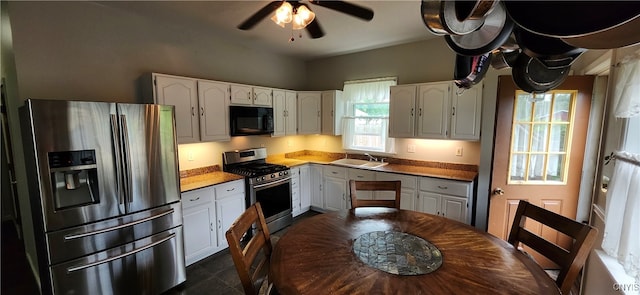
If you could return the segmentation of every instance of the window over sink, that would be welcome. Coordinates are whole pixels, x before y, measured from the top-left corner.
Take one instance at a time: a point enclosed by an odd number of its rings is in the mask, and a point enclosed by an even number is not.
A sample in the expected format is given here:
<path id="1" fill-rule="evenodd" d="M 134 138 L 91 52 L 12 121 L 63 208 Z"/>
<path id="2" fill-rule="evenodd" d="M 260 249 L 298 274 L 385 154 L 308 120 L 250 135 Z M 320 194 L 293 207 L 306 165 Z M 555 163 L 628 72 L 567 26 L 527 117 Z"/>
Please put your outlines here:
<path id="1" fill-rule="evenodd" d="M 394 153 L 394 140 L 388 136 L 389 107 L 390 87 L 397 84 L 397 80 L 394 76 L 385 78 L 351 81 L 346 81 L 343 90 L 343 96 L 346 102 L 346 114 L 343 120 L 343 148 L 347 150 L 355 150 L 386 153 Z"/>

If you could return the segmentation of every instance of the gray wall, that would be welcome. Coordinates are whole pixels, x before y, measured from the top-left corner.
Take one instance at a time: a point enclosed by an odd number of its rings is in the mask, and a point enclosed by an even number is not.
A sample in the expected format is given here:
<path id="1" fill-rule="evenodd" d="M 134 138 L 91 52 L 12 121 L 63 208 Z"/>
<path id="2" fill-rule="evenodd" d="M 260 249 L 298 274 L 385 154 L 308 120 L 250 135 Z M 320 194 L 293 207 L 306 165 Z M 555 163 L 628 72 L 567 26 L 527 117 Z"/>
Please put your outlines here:
<path id="1" fill-rule="evenodd" d="M 204 29 L 187 28 L 175 23 L 155 21 L 93 2 L 80 1 L 68 2 L 53 1 L 49 2 L 9 2 L 8 6 L 12 21 L 15 58 L 21 98 L 37 98 L 130 101 L 142 101 L 137 79 L 145 72 L 156 72 L 223 81 L 290 89 L 303 88 L 307 80 L 304 62 L 283 56 L 267 53 L 262 50 L 232 44 Z"/>

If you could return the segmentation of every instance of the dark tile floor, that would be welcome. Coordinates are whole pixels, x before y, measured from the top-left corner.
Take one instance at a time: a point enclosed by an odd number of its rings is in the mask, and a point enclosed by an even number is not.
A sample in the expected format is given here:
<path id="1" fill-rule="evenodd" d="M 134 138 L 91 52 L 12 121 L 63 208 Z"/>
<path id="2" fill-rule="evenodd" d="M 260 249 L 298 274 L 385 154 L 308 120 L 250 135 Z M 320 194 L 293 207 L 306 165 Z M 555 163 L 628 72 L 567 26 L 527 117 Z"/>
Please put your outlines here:
<path id="1" fill-rule="evenodd" d="M 171 290 L 164 295 L 185 294 L 211 295 L 216 294 L 244 294 L 230 254 L 228 250 L 224 250 L 195 263 L 187 267 L 187 281 Z M 18 238 L 15 228 L 11 222 L 3 222 L 2 226 L 1 241 L 1 283 L 0 294 L 39 294 L 35 280 L 28 266 L 22 242 Z M 310 211 L 295 218 L 294 223 L 319 213 Z M 281 237 L 288 228 L 271 234 L 275 237 Z"/>

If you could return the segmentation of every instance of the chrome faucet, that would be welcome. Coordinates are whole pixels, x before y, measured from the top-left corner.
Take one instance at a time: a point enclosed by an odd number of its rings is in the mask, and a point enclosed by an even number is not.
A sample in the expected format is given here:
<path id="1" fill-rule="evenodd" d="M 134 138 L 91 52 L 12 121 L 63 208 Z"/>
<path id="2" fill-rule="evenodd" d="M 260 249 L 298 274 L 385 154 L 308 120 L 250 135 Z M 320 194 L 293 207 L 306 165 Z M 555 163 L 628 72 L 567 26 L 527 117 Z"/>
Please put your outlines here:
<path id="1" fill-rule="evenodd" d="M 369 161 L 376 161 L 376 162 L 379 160 L 368 153 L 363 154 L 369 157 Z"/>

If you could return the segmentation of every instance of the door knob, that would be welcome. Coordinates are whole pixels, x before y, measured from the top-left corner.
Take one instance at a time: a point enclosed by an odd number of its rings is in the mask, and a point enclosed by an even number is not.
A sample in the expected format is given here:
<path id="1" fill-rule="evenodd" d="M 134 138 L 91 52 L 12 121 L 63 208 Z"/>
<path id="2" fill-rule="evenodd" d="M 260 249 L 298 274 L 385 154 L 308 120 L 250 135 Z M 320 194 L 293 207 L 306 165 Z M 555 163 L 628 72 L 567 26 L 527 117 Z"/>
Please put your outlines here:
<path id="1" fill-rule="evenodd" d="M 504 191 L 503 189 L 498 187 L 499 188 L 494 189 L 493 191 L 493 195 L 504 195 Z"/>

